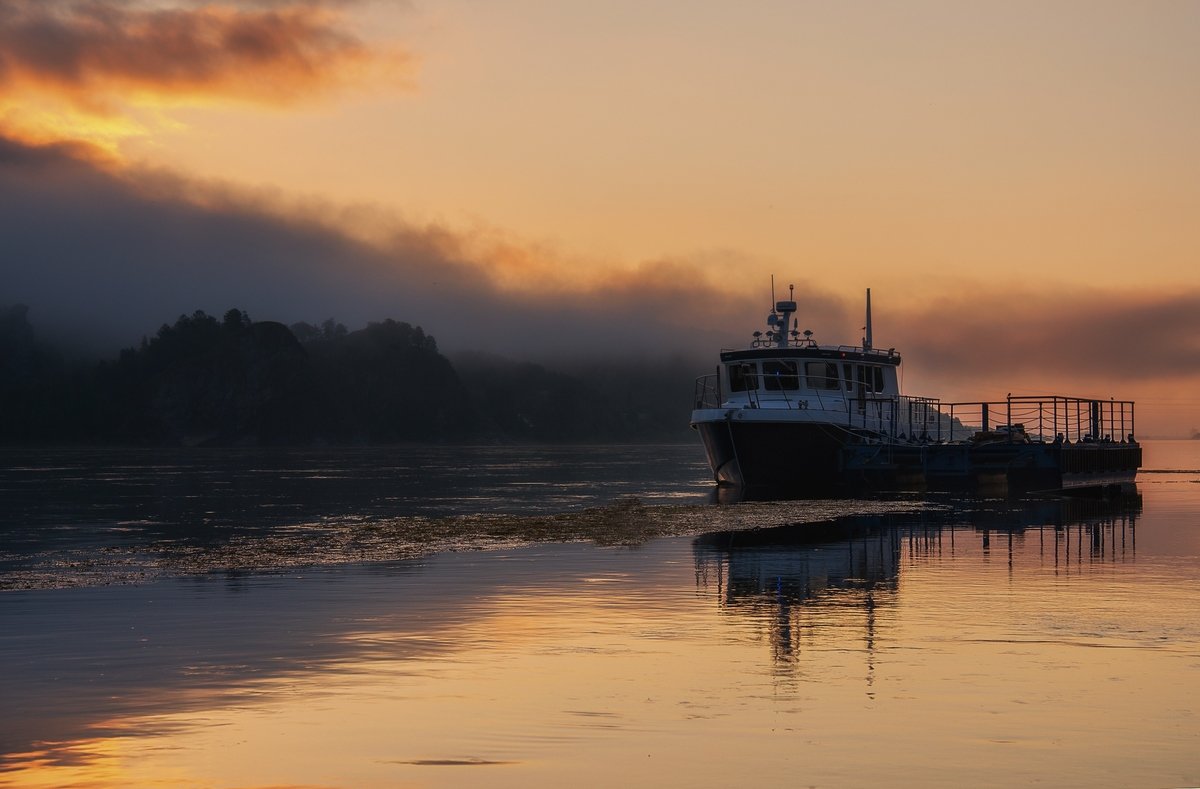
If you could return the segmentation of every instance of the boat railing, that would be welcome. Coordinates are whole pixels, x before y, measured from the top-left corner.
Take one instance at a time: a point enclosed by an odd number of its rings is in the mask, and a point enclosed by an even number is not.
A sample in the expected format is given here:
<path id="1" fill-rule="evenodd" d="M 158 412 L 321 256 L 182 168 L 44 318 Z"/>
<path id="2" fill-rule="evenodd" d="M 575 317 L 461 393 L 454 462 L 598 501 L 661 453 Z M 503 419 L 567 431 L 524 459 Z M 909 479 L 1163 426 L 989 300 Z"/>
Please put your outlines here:
<path id="1" fill-rule="evenodd" d="M 936 398 L 896 395 L 864 395 L 847 398 L 847 425 L 852 428 L 858 428 L 878 434 L 880 441 L 887 443 L 913 442 L 936 442 L 944 427 L 942 423 L 945 418 L 939 410 L 940 401 Z"/>
<path id="2" fill-rule="evenodd" d="M 1095 443 L 1135 443 L 1135 402 L 1051 395 L 1013 396 L 997 401 L 942 402 L 937 398 L 859 393 L 813 394 L 800 395 L 782 388 L 778 391 L 761 389 L 756 380 L 753 387 L 745 392 L 749 407 L 804 408 L 815 398 L 819 409 L 828 412 L 845 410 L 845 425 L 877 434 L 882 442 L 983 442 L 1084 444 Z M 697 410 L 721 408 L 724 400 L 719 374 L 712 373 L 695 379 L 694 406 Z"/>
<path id="3" fill-rule="evenodd" d="M 697 378 L 694 387 L 694 409 L 708 409 L 719 408 L 723 400 L 720 387 L 720 378 L 718 374 L 712 373 Z"/>
<path id="4" fill-rule="evenodd" d="M 936 436 L 950 431 L 940 421 L 946 418 L 938 412 L 939 402 L 936 398 L 859 393 L 855 394 L 840 388 L 834 392 L 802 391 L 785 386 L 766 388 L 764 376 L 752 374 L 746 377 L 750 385 L 743 393 L 746 399 L 744 407 L 792 410 L 817 410 L 829 413 L 845 413 L 845 426 L 866 429 L 897 440 L 936 440 Z M 696 378 L 694 386 L 693 402 L 695 409 L 716 409 L 726 407 L 719 374 L 712 373 Z"/>
<path id="5" fill-rule="evenodd" d="M 985 441 L 1065 443 L 1135 442 L 1135 410 L 1133 401 L 1048 395 L 1010 396 L 1001 401 L 982 401 L 943 403 L 940 407 L 947 419 L 937 422 L 948 427 L 948 433 L 938 435 L 939 439 L 949 441 L 966 440 Z"/>
<path id="6" fill-rule="evenodd" d="M 748 374 L 745 380 L 751 385 L 741 393 L 746 396 L 746 404 L 752 408 L 807 409 L 809 401 L 794 387 L 781 386 L 777 388 L 768 389 L 765 384 L 767 377 L 756 374 Z M 693 401 L 695 409 L 714 409 L 724 407 L 725 398 L 721 388 L 719 374 L 713 373 L 698 377 L 695 381 Z"/>
<path id="7" fill-rule="evenodd" d="M 895 348 L 886 349 L 851 345 L 841 345 L 831 348 L 827 346 L 821 346 L 815 341 L 806 337 L 793 335 L 789 337 L 783 347 L 794 348 L 820 348 L 840 352 L 879 357 L 885 359 L 896 356 Z M 753 338 L 751 348 L 770 348 L 779 347 L 778 336 L 775 332 L 768 331 Z M 720 353 L 728 353 L 741 349 L 729 348 L 721 348 Z"/>
<path id="8" fill-rule="evenodd" d="M 894 348 L 883 349 L 875 348 L 865 348 L 862 346 L 857 346 L 839 345 L 835 350 L 841 353 L 850 353 L 861 354 L 869 356 L 877 356 L 883 358 L 888 358 L 893 357 L 897 354 Z"/>

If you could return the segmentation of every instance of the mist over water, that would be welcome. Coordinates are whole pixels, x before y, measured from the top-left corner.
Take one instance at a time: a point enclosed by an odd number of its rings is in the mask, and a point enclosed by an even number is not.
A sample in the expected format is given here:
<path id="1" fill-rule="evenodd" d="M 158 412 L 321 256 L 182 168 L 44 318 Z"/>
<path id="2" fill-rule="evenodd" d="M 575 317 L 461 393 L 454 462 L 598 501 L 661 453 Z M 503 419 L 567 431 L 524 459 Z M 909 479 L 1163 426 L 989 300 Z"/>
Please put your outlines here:
<path id="1" fill-rule="evenodd" d="M 418 786 L 607 784 L 727 786 L 755 782 L 825 786 L 1194 785 L 1200 781 L 1197 741 L 1200 589 L 1194 570 L 1200 551 L 1200 442 L 1148 442 L 1138 497 L 1116 499 L 900 497 L 845 501 L 719 503 L 698 446 L 363 449 L 277 453 L 262 451 L 48 451 L 3 454 L 0 473 L 0 692 L 10 713 L 0 727 L 0 785 Z"/>

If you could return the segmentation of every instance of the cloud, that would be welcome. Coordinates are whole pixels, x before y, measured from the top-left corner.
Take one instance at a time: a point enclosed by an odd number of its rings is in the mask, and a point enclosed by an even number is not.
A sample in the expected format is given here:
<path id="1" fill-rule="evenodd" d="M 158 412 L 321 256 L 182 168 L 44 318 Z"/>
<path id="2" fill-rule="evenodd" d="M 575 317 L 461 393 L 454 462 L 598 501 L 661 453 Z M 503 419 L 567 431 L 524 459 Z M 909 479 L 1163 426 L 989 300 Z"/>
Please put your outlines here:
<path id="1" fill-rule="evenodd" d="M 320 320 L 331 315 L 354 327 L 389 316 L 421 325 L 448 348 L 484 350 L 529 358 L 605 353 L 613 355 L 689 347 L 705 351 L 741 337 L 741 326 L 733 332 L 720 316 L 761 312 L 759 305 L 699 283 L 707 275 L 683 261 L 648 263 L 617 275 L 592 289 L 512 290 L 502 260 L 487 257 L 488 243 L 436 226 L 411 226 L 396 222 L 384 241 L 364 242 L 331 225 L 339 219 L 337 212 L 290 212 L 268 202 L 182 178 L 122 170 L 118 175 L 77 156 L 81 146 L 57 145 L 36 146 L 0 137 L 0 280 L 5 284 L 0 303 L 27 302 L 36 327 L 56 327 L 90 339 L 101 351 L 132 343 L 181 314 L 200 309 L 216 313 L 235 306 L 248 311 L 255 319 Z"/>
<path id="2" fill-rule="evenodd" d="M 1176 435 L 1200 423 L 1200 296 L 1200 289 L 1126 292 L 1077 288 L 1070 292 L 1036 293 L 1013 289 L 1003 293 L 981 287 L 965 290 L 957 297 L 935 296 L 922 308 L 876 316 L 876 338 L 898 346 L 905 355 L 906 392 L 957 400 L 1003 399 L 1005 393 L 1129 399 L 1137 401 L 1137 424 L 1141 435 Z"/>
<path id="3" fill-rule="evenodd" d="M 195 7 L 150 8 L 107 0 L 11 0 L 0 13 L 0 79 L 3 83 L 30 82 L 60 91 L 79 104 L 93 108 L 116 95 L 138 90 L 168 97 L 179 94 L 232 96 L 271 103 L 292 101 L 337 83 L 343 69 L 362 65 L 375 57 L 365 44 L 345 29 L 338 12 L 314 3 L 278 3 L 268 7 L 240 7 L 229 2 Z"/>
<path id="4" fill-rule="evenodd" d="M 281 107 L 312 99 L 380 74 L 395 84 L 411 84 L 415 60 L 408 52 L 373 48 L 352 32 L 342 2 L 308 0 L 150 5 L 141 2 L 113 0 L 10 0 L 0 5 L 0 128 L 31 141 L 78 138 L 101 142 L 146 133 L 129 111 L 132 106 L 156 107 L 230 100 Z"/>
<path id="5" fill-rule="evenodd" d="M 909 350 L 909 357 L 919 348 L 921 368 L 932 373 L 994 377 L 998 374 L 1027 377 L 1032 374 L 1110 380 L 1115 374 L 1128 380 L 1186 378 L 1200 374 L 1200 289 L 1168 293 L 1099 291 L 1083 288 L 1069 294 L 1008 292 L 1004 293 L 967 292 L 956 298 L 937 297 L 928 307 L 888 318 L 896 327 L 895 342 Z"/>

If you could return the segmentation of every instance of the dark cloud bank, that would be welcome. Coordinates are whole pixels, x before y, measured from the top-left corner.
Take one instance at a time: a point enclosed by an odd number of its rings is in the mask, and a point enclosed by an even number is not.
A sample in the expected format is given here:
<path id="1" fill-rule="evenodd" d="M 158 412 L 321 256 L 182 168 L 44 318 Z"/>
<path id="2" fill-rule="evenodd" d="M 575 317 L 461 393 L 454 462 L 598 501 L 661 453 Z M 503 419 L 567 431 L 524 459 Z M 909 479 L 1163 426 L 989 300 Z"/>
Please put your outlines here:
<path id="1" fill-rule="evenodd" d="M 181 314 L 202 308 L 216 315 L 235 305 L 256 317 L 289 323 L 333 316 L 352 327 L 390 316 L 423 326 L 447 349 L 481 350 L 532 357 L 564 357 L 607 350 L 654 354 L 711 348 L 737 339 L 728 326 L 761 311 L 761 306 L 723 298 L 684 279 L 673 285 L 632 276 L 596 291 L 555 296 L 503 294 L 488 278 L 488 262 L 458 254 L 452 237 L 437 228 L 402 228 L 382 247 L 362 243 L 314 219 L 286 218 L 237 199 L 206 199 L 202 204 L 188 199 L 189 182 L 157 178 L 151 190 L 92 165 L 69 146 L 31 146 L 0 138 L 0 266 L 4 281 L 0 303 L 25 303 L 31 307 L 30 319 L 39 329 L 86 339 L 94 349 L 108 351 L 131 343 Z M 836 313 L 838 307 L 825 303 L 820 309 Z"/>

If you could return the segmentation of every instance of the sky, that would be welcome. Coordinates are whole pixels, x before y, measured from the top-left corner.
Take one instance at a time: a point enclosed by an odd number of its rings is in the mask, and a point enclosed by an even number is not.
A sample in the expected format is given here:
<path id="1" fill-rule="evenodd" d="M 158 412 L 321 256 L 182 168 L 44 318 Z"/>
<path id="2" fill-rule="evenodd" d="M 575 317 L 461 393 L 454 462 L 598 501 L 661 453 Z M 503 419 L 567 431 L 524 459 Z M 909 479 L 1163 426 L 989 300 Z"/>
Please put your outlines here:
<path id="1" fill-rule="evenodd" d="M 794 284 L 802 321 L 822 343 L 854 343 L 861 337 L 863 291 L 872 287 L 876 343 L 904 353 L 906 391 L 954 400 L 1002 397 L 1007 391 L 1137 399 L 1142 433 L 1174 436 L 1200 427 L 1200 5 L 1193 2 L 774 2 L 507 0 L 1 0 L 0 13 L 0 304 L 26 303 L 36 329 L 116 348 L 195 308 L 218 314 L 234 305 L 263 320 L 339 320 L 353 327 L 388 317 L 422 325 L 447 350 L 484 350 L 519 358 L 685 355 L 709 370 L 718 347 L 739 345 L 764 324 L 774 274 L 777 296 Z"/>

